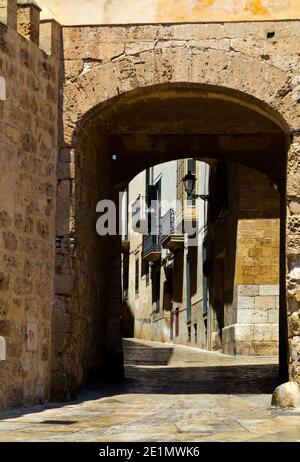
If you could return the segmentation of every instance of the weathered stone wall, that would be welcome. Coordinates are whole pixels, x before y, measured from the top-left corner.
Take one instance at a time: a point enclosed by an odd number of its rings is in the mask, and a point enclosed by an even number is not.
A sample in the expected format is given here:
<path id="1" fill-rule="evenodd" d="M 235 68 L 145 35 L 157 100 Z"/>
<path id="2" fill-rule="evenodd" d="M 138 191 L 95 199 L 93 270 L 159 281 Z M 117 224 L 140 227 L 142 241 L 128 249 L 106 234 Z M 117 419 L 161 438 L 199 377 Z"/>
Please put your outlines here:
<path id="1" fill-rule="evenodd" d="M 90 110 L 114 97 L 127 92 L 152 85 L 174 82 L 185 82 L 216 85 L 238 90 L 267 104 L 280 114 L 293 131 L 298 125 L 300 117 L 297 107 L 297 81 L 299 57 L 300 29 L 298 21 L 290 22 L 238 23 L 152 26 L 68 27 L 63 28 L 64 54 L 64 100 L 65 104 L 64 119 L 64 136 L 67 144 L 72 144 L 76 126 Z"/>
<path id="2" fill-rule="evenodd" d="M 288 159 L 288 203 L 287 234 L 289 349 L 290 378 L 300 381 L 299 295 L 300 291 L 299 216 L 299 121 L 299 59 L 300 21 L 272 22 L 128 26 L 65 27 L 63 31 L 64 44 L 62 70 L 63 117 L 60 121 L 62 132 L 60 159 L 58 215 L 63 222 L 58 232 L 54 329 L 57 335 L 53 343 L 53 389 L 60 392 L 60 397 L 69 397 L 95 368 L 102 367 L 106 351 L 111 347 L 118 351 L 118 304 L 114 295 L 106 290 L 108 259 L 113 258 L 115 276 L 119 264 L 117 256 L 118 246 L 114 241 L 112 252 L 105 239 L 100 242 L 95 234 L 95 202 L 111 191 L 109 161 L 110 153 L 105 143 L 105 133 L 99 130 L 99 118 L 91 119 L 91 126 L 84 126 L 86 119 L 112 98 L 158 84 L 185 83 L 212 85 L 237 91 L 242 103 L 270 117 L 287 134 L 287 145 L 294 135 Z M 0 20 L 9 26 L 0 25 L 0 71 L 7 84 L 7 100 L 0 103 L 1 123 L 0 244 L 1 266 L 0 289 L 0 335 L 7 343 L 6 361 L 0 363 L 0 402 L 3 407 L 48 399 L 49 393 L 54 250 L 55 174 L 58 116 L 57 79 L 58 73 L 59 29 L 55 23 L 43 23 L 39 31 L 47 34 L 39 38 L 45 50 L 53 49 L 53 58 L 46 56 L 35 44 L 17 35 L 16 1 L 0 0 Z M 37 43 L 38 30 L 27 21 L 35 21 L 37 14 L 19 14 L 19 31 Z M 75 172 L 65 173 L 63 169 L 71 169 L 75 166 Z M 110 296 L 113 308 L 109 311 Z"/>
<path id="3" fill-rule="evenodd" d="M 239 171 L 238 193 L 239 209 L 238 215 L 237 256 L 236 281 L 237 285 L 257 284 L 258 285 L 279 285 L 279 256 L 280 196 L 274 185 L 270 179 L 253 170 L 240 166 Z"/>
<path id="4" fill-rule="evenodd" d="M 39 45 L 40 25 L 40 9 L 37 4 L 31 3 L 26 0 L 22 1 L 19 0 L 18 4 L 17 13 L 17 31 L 24 37 L 30 39 L 34 43 Z"/>
<path id="5" fill-rule="evenodd" d="M 279 318 L 280 238 L 280 199 L 279 194 L 269 180 L 258 173 L 254 173 L 244 168 L 240 177 L 239 186 L 239 219 L 237 233 L 236 277 L 237 297 L 237 322 L 242 325 L 239 332 L 232 336 L 239 339 L 235 346 L 239 352 L 250 352 L 254 354 L 278 354 L 279 326 Z"/>
<path id="6" fill-rule="evenodd" d="M 95 211 L 98 201 L 112 197 L 110 174 L 110 161 L 105 140 L 105 129 L 98 127 L 81 134 L 76 150 L 65 148 L 60 150 L 57 172 L 58 182 L 57 194 L 55 295 L 53 329 L 52 398 L 65 400 L 73 396 L 81 385 L 89 380 L 104 379 L 108 376 L 107 368 L 112 375 L 114 362 L 120 351 L 120 311 L 121 291 L 120 278 L 121 274 L 120 261 L 121 251 L 119 237 L 99 236 L 96 231 L 96 223 L 100 215 Z M 122 358 L 118 358 L 120 366 Z"/>
<path id="7" fill-rule="evenodd" d="M 64 141 L 67 147 L 76 147 L 76 135 L 84 125 L 87 115 L 93 116 L 95 125 L 103 107 L 114 98 L 126 98 L 130 91 L 141 91 L 153 85 L 176 83 L 188 83 L 213 85 L 238 91 L 243 104 L 248 104 L 267 115 L 279 125 L 286 134 L 288 144 L 292 133 L 296 134 L 299 127 L 300 116 L 299 109 L 299 54 L 300 32 L 299 21 L 291 22 L 268 22 L 207 24 L 161 25 L 154 26 L 68 27 L 64 28 Z M 291 162 L 289 184 L 289 194 L 292 199 L 293 217 L 288 218 L 288 247 L 291 276 L 295 278 L 298 254 L 296 249 L 298 228 L 297 209 L 298 186 L 294 179 L 298 170 L 294 153 L 298 149 L 296 143 L 290 156 Z M 290 298 L 289 310 L 293 311 L 293 321 L 290 337 L 294 345 L 298 336 L 294 320 L 298 314 L 298 305 Z M 292 376 L 296 377 L 297 359 L 293 359 Z M 297 282 L 292 281 L 293 291 L 298 290 Z M 283 166 L 281 181 L 285 174 Z M 247 162 L 245 155 L 241 161 Z M 261 165 L 265 162 L 261 157 Z M 275 158 L 279 152 L 274 152 Z"/>
<path id="8" fill-rule="evenodd" d="M 289 152 L 288 161 L 287 192 L 287 201 L 288 205 L 287 216 L 287 240 L 286 244 L 287 264 L 287 289 L 288 311 L 288 327 L 289 349 L 289 367 L 290 379 L 297 381 L 300 386 L 300 209 L 299 205 L 300 187 L 300 162 L 299 158 L 300 152 L 300 140 L 299 136 L 295 136 Z"/>
<path id="9" fill-rule="evenodd" d="M 232 193 L 236 199 L 236 207 L 230 207 L 229 213 L 233 216 L 225 220 L 225 226 L 229 224 L 226 232 L 221 224 L 220 234 L 225 231 L 227 238 L 225 254 L 225 272 L 227 276 L 225 282 L 226 292 L 224 326 L 222 340 L 224 352 L 232 354 L 244 354 L 265 355 L 278 353 L 279 321 L 279 263 L 280 247 L 279 238 L 280 196 L 272 183 L 267 177 L 256 171 L 239 165 L 235 170 L 236 182 L 236 191 Z M 237 232 L 230 233 L 229 229 L 233 229 Z M 234 272 L 227 269 L 234 267 Z"/>
<path id="10" fill-rule="evenodd" d="M 43 402 L 49 398 L 51 347 L 51 328 L 52 316 L 55 230 L 56 160 L 58 109 L 57 95 L 58 89 L 58 69 L 57 50 L 60 31 L 54 27 L 52 31 L 52 45 L 57 44 L 52 56 L 47 56 L 37 45 L 17 34 L 16 30 L 0 23 L 0 73 L 6 80 L 6 101 L 0 101 L 0 154 L 1 162 L 0 185 L 0 335 L 6 340 L 6 360 L 0 362 L 0 408 Z M 9 24 L 16 24 L 16 10 L 13 6 L 14 1 L 9 1 L 9 20 L 3 15 L 4 20 Z"/>

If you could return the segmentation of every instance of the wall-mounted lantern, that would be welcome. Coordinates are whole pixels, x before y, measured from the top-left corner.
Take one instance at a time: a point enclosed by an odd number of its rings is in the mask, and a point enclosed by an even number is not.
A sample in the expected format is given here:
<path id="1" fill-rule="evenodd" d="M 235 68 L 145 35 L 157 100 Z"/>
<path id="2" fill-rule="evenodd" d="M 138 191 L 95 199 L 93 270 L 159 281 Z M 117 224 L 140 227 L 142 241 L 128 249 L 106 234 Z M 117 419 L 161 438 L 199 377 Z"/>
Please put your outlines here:
<path id="1" fill-rule="evenodd" d="M 210 196 L 201 194 L 199 195 L 194 193 L 196 181 L 197 179 L 195 175 L 190 172 L 192 171 L 188 171 L 188 173 L 181 179 L 184 183 L 185 190 L 187 194 L 188 198 L 192 198 L 196 199 L 199 198 L 205 201 L 209 201 L 209 197 Z"/>

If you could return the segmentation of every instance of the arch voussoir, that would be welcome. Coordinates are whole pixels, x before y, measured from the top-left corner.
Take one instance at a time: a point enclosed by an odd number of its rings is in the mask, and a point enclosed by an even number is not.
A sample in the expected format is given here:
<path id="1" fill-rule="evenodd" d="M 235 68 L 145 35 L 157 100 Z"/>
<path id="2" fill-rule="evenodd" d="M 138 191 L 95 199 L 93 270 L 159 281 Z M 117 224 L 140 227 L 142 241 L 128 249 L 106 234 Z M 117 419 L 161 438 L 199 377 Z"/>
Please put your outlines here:
<path id="1" fill-rule="evenodd" d="M 174 46 L 143 51 L 133 55 L 124 55 L 108 63 L 98 65 L 78 76 L 77 80 L 65 85 L 65 119 L 70 119 L 74 122 L 81 125 L 84 118 L 102 104 L 120 95 L 125 96 L 134 91 L 146 89 L 154 85 L 161 85 L 173 83 L 180 83 L 218 86 L 226 89 L 235 90 L 248 96 L 253 97 L 274 109 L 284 119 L 291 132 L 296 128 L 300 114 L 293 96 L 290 78 L 284 71 L 257 58 L 233 51 L 226 52 L 213 49 L 199 49 L 180 46 Z M 72 137 L 69 132 L 65 142 L 70 143 Z"/>

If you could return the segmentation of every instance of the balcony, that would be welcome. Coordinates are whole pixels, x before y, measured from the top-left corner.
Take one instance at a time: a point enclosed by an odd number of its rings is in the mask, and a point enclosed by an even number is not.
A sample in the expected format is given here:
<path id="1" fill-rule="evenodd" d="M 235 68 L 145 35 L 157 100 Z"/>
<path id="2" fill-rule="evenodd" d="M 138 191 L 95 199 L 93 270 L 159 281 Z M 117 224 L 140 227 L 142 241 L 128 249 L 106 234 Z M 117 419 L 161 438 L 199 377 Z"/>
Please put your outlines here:
<path id="1" fill-rule="evenodd" d="M 142 229 L 147 229 L 148 219 L 146 212 L 146 205 L 144 196 L 139 195 L 137 199 L 131 204 L 131 223 L 133 231 L 137 232 L 141 232 Z"/>
<path id="2" fill-rule="evenodd" d="M 155 262 L 160 260 L 161 256 L 161 237 L 162 236 L 149 234 L 149 235 L 144 236 L 143 241 L 143 258 L 148 261 L 151 262 Z"/>
<path id="3" fill-rule="evenodd" d="M 162 227 L 161 225 L 162 230 L 161 243 L 162 247 L 171 250 L 175 251 L 176 250 L 183 245 L 184 241 L 184 236 L 181 234 L 176 234 L 175 219 L 175 213 L 173 209 L 170 209 L 162 218 Z"/>

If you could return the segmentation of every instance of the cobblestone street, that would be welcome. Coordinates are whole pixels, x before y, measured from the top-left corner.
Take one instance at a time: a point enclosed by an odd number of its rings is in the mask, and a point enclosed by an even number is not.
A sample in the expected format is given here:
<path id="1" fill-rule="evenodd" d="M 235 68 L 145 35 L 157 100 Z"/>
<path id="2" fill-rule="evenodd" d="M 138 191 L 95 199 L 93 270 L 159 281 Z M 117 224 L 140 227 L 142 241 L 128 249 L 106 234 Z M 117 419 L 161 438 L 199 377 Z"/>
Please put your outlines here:
<path id="1" fill-rule="evenodd" d="M 39 441 L 92 442 L 154 441 L 177 442 L 226 441 L 300 441 L 300 409 L 286 411 L 271 409 L 270 404 L 272 391 L 276 385 L 277 364 L 273 358 L 242 358 L 207 352 L 186 347 L 134 340 L 124 340 L 126 380 L 126 384 L 101 387 L 96 390 L 84 391 L 75 402 L 61 404 L 52 404 L 11 411 L 0 416 L 0 441 L 22 441 L 35 442 Z"/>

